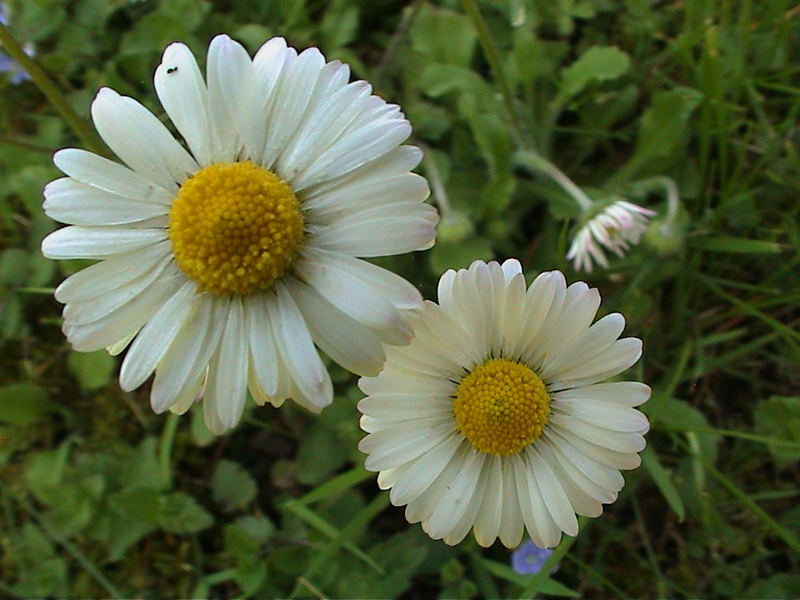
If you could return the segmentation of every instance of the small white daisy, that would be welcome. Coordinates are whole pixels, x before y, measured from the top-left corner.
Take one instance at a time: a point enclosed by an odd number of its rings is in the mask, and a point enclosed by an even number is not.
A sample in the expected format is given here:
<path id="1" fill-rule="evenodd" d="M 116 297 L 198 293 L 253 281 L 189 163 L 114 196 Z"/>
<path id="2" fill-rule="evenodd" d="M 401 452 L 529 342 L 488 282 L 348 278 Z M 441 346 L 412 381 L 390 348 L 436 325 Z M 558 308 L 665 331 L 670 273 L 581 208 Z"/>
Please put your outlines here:
<path id="1" fill-rule="evenodd" d="M 603 247 L 620 257 L 633 245 L 637 244 L 647 229 L 649 217 L 654 216 L 655 212 L 624 200 L 617 200 L 590 218 L 575 234 L 566 258 L 573 261 L 574 269 L 592 272 L 593 260 L 607 269 L 609 263 L 603 251 Z"/>
<path id="2" fill-rule="evenodd" d="M 242 413 L 248 387 L 257 403 L 281 404 L 287 397 L 316 412 L 332 401 L 332 384 L 315 344 L 343 367 L 360 374 L 377 374 L 385 359 L 382 343 L 407 344 L 413 333 L 403 311 L 422 302 L 418 290 L 400 277 L 361 259 L 425 249 L 433 244 L 438 213 L 423 202 L 429 194 L 425 179 L 410 172 L 422 158 L 418 148 L 401 145 L 412 130 L 399 107 L 382 101 L 366 81 L 349 82 L 349 68 L 337 61 L 327 63 L 316 47 L 298 53 L 281 38 L 270 39 L 251 59 L 244 47 L 221 34 L 209 44 L 205 81 L 191 51 L 183 44 L 168 45 L 154 76 L 158 98 L 186 146 L 178 142 L 160 120 L 140 103 L 106 88 L 99 90 L 91 110 L 96 129 L 125 166 L 77 148 L 56 152 L 53 162 L 68 176 L 49 183 L 45 190 L 45 211 L 52 218 L 71 225 L 48 235 L 41 247 L 49 258 L 102 260 L 63 281 L 55 295 L 64 304 L 64 331 L 76 350 L 91 351 L 107 347 L 114 355 L 130 344 L 121 368 L 120 382 L 125 391 L 141 386 L 155 370 L 150 402 L 155 411 L 184 412 L 204 389 L 204 410 L 209 429 L 218 433 L 236 425 Z"/>
<path id="3" fill-rule="evenodd" d="M 362 428 L 368 433 L 358 447 L 367 454 L 366 468 L 379 472 L 378 483 L 382 489 L 391 488 L 390 499 L 395 506 L 405 505 L 408 522 L 420 522 L 430 537 L 456 545 L 473 529 L 478 544 L 489 547 L 498 537 L 509 549 L 520 545 L 524 528 L 539 548 L 555 547 L 563 533 L 578 534 L 577 514 L 595 517 L 602 513 L 602 505 L 614 502 L 625 481 L 618 470 L 637 468 L 649 425 L 645 416 L 633 408 L 649 399 L 650 387 L 638 382 L 602 382 L 632 366 L 641 355 L 641 340 L 633 338 L 618 339 L 626 321 L 615 312 L 592 323 L 601 302 L 598 291 L 581 282 L 568 286 L 559 271 L 540 274 L 527 290 L 519 262 L 512 259 L 504 263 L 475 261 L 468 270 L 445 272 L 438 285 L 439 304 L 427 301 L 417 310 L 414 341 L 406 347 L 388 349 L 385 368 L 378 377 L 361 378 L 359 386 L 367 396 L 359 404 Z"/>

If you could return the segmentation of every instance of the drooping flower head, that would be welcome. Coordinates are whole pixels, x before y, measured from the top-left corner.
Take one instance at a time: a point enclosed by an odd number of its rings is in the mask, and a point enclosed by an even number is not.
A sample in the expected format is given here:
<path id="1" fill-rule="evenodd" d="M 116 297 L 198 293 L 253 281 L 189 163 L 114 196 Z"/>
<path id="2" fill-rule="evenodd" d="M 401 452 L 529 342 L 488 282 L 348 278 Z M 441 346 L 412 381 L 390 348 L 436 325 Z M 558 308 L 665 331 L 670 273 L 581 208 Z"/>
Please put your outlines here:
<path id="1" fill-rule="evenodd" d="M 567 286 L 563 275 L 557 271 L 540 274 L 527 290 L 519 262 L 512 259 L 503 263 L 475 261 L 468 270 L 448 271 L 440 278 L 437 303 L 426 301 L 416 312 L 414 339 L 409 346 L 388 348 L 385 369 L 376 377 L 363 377 L 358 384 L 367 397 L 360 401 L 361 427 L 368 433 L 358 447 L 367 454 L 366 468 L 379 472 L 379 487 L 390 490 L 390 501 L 397 506 L 405 505 L 408 522 L 419 522 L 431 537 L 456 545 L 472 530 L 479 545 L 489 546 L 498 538 L 509 548 L 518 546 L 525 530 L 540 549 L 556 546 L 562 534 L 577 535 L 577 514 L 595 517 L 602 513 L 602 505 L 614 502 L 624 482 L 620 469 L 636 469 L 649 425 L 644 415 L 633 408 L 649 399 L 650 387 L 638 382 L 604 382 L 633 365 L 641 355 L 641 341 L 635 338 L 619 338 L 626 322 L 620 313 L 609 314 L 592 324 L 600 304 L 599 292 L 580 282 Z"/>
<path id="2" fill-rule="evenodd" d="M 434 240 L 437 212 L 423 203 L 429 192 L 424 178 L 409 172 L 422 158 L 418 148 L 401 145 L 412 129 L 399 108 L 376 97 L 367 81 L 349 82 L 349 68 L 337 61 L 327 63 L 316 47 L 298 53 L 281 38 L 269 39 L 252 59 L 243 47 L 222 34 L 209 46 L 205 80 L 190 50 L 183 44 L 168 45 L 155 74 L 155 92 L 185 146 L 143 104 L 105 88 L 99 91 L 90 111 L 99 134 L 124 165 L 79 149 L 57 151 L 53 161 L 67 176 L 46 186 L 44 209 L 54 219 L 71 224 L 44 239 L 43 254 L 55 259 L 82 258 L 102 260 L 66 279 L 55 292 L 64 304 L 64 332 L 77 351 L 108 349 L 115 354 L 128 347 L 120 372 L 121 387 L 132 391 L 156 372 L 150 396 L 154 411 L 185 412 L 204 389 L 204 413 L 211 431 L 222 432 L 239 421 L 248 388 L 257 402 L 279 405 L 288 397 L 317 412 L 332 401 L 332 385 L 315 344 L 341 365 L 359 374 L 377 374 L 385 359 L 382 343 L 407 343 L 413 334 L 402 312 L 422 301 L 419 292 L 402 278 L 361 259 L 430 248 Z"/>
<path id="3" fill-rule="evenodd" d="M 638 244 L 648 225 L 648 220 L 655 212 L 624 200 L 617 200 L 599 211 L 586 221 L 575 233 L 566 258 L 572 260 L 575 270 L 593 271 L 593 261 L 607 268 L 609 264 L 604 252 L 604 248 L 621 258 L 632 245 Z"/>

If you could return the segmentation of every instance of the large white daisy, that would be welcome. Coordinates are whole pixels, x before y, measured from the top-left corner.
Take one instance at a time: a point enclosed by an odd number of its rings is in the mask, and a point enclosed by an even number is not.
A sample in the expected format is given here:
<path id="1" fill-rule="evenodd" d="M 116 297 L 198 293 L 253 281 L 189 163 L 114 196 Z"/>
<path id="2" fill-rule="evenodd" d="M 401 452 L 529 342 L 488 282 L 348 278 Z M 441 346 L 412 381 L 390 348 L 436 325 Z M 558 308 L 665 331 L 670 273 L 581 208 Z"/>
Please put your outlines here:
<path id="1" fill-rule="evenodd" d="M 591 325 L 601 302 L 598 292 L 582 282 L 567 286 L 560 271 L 542 273 L 527 290 L 519 262 L 512 259 L 504 263 L 475 261 L 468 270 L 445 272 L 438 285 L 439 304 L 427 301 L 417 310 L 414 341 L 408 346 L 388 349 L 386 366 L 379 376 L 360 379 L 359 385 L 367 396 L 359 404 L 362 428 L 369 433 L 358 446 L 367 453 L 366 468 L 380 472 L 377 480 L 382 489 L 391 488 L 390 501 L 397 506 L 405 505 L 408 522 L 420 522 L 430 537 L 456 545 L 473 529 L 479 545 L 488 546 L 498 538 L 508 547 L 517 547 L 526 528 L 533 542 L 541 548 L 556 546 L 563 532 L 576 536 L 578 529 L 576 514 L 599 517 L 603 504 L 612 503 L 625 482 L 619 470 L 637 468 L 649 421 L 634 407 L 648 400 L 650 387 L 638 382 L 602 382 L 635 364 L 641 353 L 641 340 L 631 338 L 618 339 L 626 322 L 620 313 L 609 314 Z"/>
<path id="2" fill-rule="evenodd" d="M 367 81 L 349 82 L 349 68 L 337 61 L 327 62 L 315 47 L 298 54 L 279 37 L 267 41 L 252 59 L 242 46 L 222 34 L 210 42 L 205 79 L 189 49 L 183 44 L 168 45 L 155 74 L 155 92 L 186 147 L 142 104 L 106 88 L 99 91 L 90 111 L 99 134 L 126 166 L 80 149 L 57 151 L 54 164 L 68 176 L 46 185 L 44 209 L 50 217 L 70 225 L 46 237 L 41 248 L 48 258 L 102 260 L 66 279 L 56 290 L 56 298 L 64 304 L 64 331 L 76 350 L 91 351 L 107 347 L 114 355 L 129 346 L 121 368 L 120 384 L 127 391 L 142 385 L 155 370 L 150 400 L 155 411 L 184 412 L 204 390 L 204 412 L 211 431 L 222 432 L 238 423 L 249 387 L 256 402 L 279 405 L 288 397 L 317 412 L 332 401 L 332 383 L 314 344 L 342 366 L 359 374 L 377 374 L 385 359 L 382 343 L 406 344 L 413 334 L 403 311 L 421 302 L 420 292 L 403 279 L 360 258 L 392 255 L 431 247 L 438 217 L 435 209 L 423 203 L 429 193 L 425 179 L 410 172 L 422 158 L 418 148 L 401 145 L 412 130 L 399 107 L 376 97 Z"/>

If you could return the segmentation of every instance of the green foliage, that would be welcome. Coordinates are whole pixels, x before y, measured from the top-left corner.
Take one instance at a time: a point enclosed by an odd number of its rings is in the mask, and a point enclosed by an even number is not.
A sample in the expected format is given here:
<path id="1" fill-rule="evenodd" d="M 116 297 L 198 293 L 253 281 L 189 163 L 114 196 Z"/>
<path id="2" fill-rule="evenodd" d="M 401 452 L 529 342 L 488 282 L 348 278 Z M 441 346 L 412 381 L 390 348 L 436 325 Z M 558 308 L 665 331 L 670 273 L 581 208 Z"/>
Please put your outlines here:
<path id="1" fill-rule="evenodd" d="M 563 0 L 478 0 L 479 22 L 457 0 L 379 3 L 345 0 L 279 2 L 186 0 L 111 2 L 103 0 L 7 0 L 11 29 L 18 41 L 35 44 L 35 55 L 82 119 L 98 87 L 109 86 L 162 114 L 151 85 L 154 67 L 166 43 L 183 40 L 201 57 L 210 37 L 224 30 L 254 52 L 268 36 L 281 35 L 298 48 L 317 44 L 329 57 L 344 60 L 383 97 L 402 106 L 426 155 L 421 166 L 442 217 L 437 245 L 427 253 L 380 261 L 415 283 L 433 300 L 439 274 L 478 259 L 519 257 L 529 275 L 556 267 L 601 289 L 604 311 L 625 313 L 629 333 L 644 339 L 644 356 L 632 377 L 650 383 L 655 393 L 643 408 L 652 422 L 642 468 L 626 473 L 627 487 L 601 518 L 585 522 L 577 539 L 565 541 L 557 572 L 525 577 L 512 571 L 504 548 L 481 549 L 469 538 L 455 549 L 429 539 L 417 525 L 409 525 L 361 465 L 355 377 L 335 371 L 336 401 L 318 417 L 291 406 L 249 408 L 240 427 L 221 440 L 208 433 L 198 406 L 177 422 L 150 412 L 146 389 L 125 394 L 113 379 L 119 361 L 104 351 L 84 354 L 70 350 L 60 329 L 60 306 L 52 298 L 52 288 L 86 261 L 53 262 L 40 256 L 40 240 L 56 226 L 41 210 L 41 187 L 59 175 L 50 162 L 54 149 L 82 144 L 31 82 L 14 85 L 0 72 L 0 574 L 0 595 L 11 597 L 519 597 L 532 591 L 555 597 L 797 597 L 800 526 L 796 474 L 800 448 L 798 301 L 800 297 L 800 211 L 796 125 L 800 99 L 796 78 L 800 24 L 790 1 L 750 2 Z M 644 243 L 592 274 L 576 274 L 563 259 L 579 207 L 541 168 L 543 158 L 555 164 L 595 201 L 623 196 L 659 212 Z M 665 179 L 676 184 L 682 208 L 668 229 Z"/>

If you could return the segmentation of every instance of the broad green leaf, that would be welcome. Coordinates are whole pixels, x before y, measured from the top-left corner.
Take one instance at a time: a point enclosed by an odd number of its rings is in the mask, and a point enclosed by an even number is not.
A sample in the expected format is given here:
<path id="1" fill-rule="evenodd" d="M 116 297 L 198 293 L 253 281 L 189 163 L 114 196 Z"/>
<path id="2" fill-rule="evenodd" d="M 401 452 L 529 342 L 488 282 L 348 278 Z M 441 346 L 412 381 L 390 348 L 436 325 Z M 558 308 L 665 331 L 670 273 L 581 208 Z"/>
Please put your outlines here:
<path id="1" fill-rule="evenodd" d="M 263 516 L 256 516 L 249 515 L 238 518 L 234 523 L 234 525 L 246 532 L 259 544 L 263 544 L 271 538 L 275 531 L 275 525 L 267 518 Z"/>
<path id="2" fill-rule="evenodd" d="M 760 401 L 756 407 L 754 415 L 756 432 L 769 436 L 776 439 L 800 442 L 800 397 L 773 396 L 765 400 Z M 792 462 L 800 459 L 800 449 L 770 444 L 769 449 L 774 458 L 782 462 Z"/>
<path id="3" fill-rule="evenodd" d="M 256 496 L 258 489 L 255 480 L 245 469 L 235 462 L 227 460 L 220 460 L 217 464 L 211 478 L 212 499 L 222 505 L 224 512 L 231 512 L 246 507 Z"/>
<path id="4" fill-rule="evenodd" d="M 634 155 L 624 168 L 630 175 L 644 162 L 660 158 L 674 156 L 675 151 L 684 140 L 688 130 L 689 120 L 701 101 L 702 95 L 699 91 L 686 87 L 677 87 L 671 90 L 659 92 L 654 95 L 648 108 L 642 116 Z"/>
<path id="5" fill-rule="evenodd" d="M 348 455 L 347 448 L 343 447 L 340 439 L 330 427 L 321 422 L 315 422 L 308 433 L 304 437 L 297 458 L 297 472 L 299 481 L 306 484 L 317 484 L 329 477 L 347 462 Z"/>
<path id="6" fill-rule="evenodd" d="M 727 236 L 708 236 L 695 238 L 692 243 L 694 247 L 705 250 L 717 252 L 730 253 L 761 254 L 773 254 L 782 252 L 780 244 L 772 242 Z"/>
<path id="7" fill-rule="evenodd" d="M 410 32 L 411 45 L 414 50 L 431 57 L 435 61 L 465 67 L 469 65 L 473 54 L 477 38 L 475 30 L 469 18 L 462 14 L 448 9 L 438 8 L 425 3 L 417 15 Z"/>
<path id="8" fill-rule="evenodd" d="M 451 268 L 457 269 L 467 267 L 475 260 L 489 260 L 494 257 L 490 242 L 484 238 L 475 237 L 456 243 L 448 244 L 444 243 L 436 244 L 429 255 L 432 272 L 441 273 Z"/>
<path id="9" fill-rule="evenodd" d="M 46 413 L 58 409 L 48 398 L 46 390 L 38 385 L 27 383 L 19 383 L 0 387 L 0 422 L 21 426 L 28 425 L 40 421 Z"/>
<path id="10" fill-rule="evenodd" d="M 0 252 L 0 286 L 22 286 L 27 280 L 29 269 L 30 255 L 24 250 L 20 248 L 8 248 Z"/>
<path id="11" fill-rule="evenodd" d="M 648 447 L 641 454 L 642 464 L 657 486 L 673 511 L 677 515 L 680 522 L 683 522 L 685 515 L 685 509 L 680 495 L 672 481 L 671 477 L 661 464 L 656 453 L 652 448 Z"/>
<path id="12" fill-rule="evenodd" d="M 199 505 L 193 497 L 181 492 L 160 496 L 157 519 L 162 529 L 171 533 L 194 533 L 210 527 L 213 523 L 213 518 L 206 510 Z"/>
<path id="13" fill-rule="evenodd" d="M 160 493 L 153 488 L 136 488 L 110 495 L 108 501 L 111 523 L 111 530 L 107 541 L 109 548 L 109 559 L 113 561 L 121 559 L 129 548 L 158 527 L 158 513 L 160 506 Z"/>
<path id="14" fill-rule="evenodd" d="M 626 73 L 630 65 L 630 59 L 627 53 L 614 46 L 593 46 L 582 54 L 579 58 L 563 71 L 559 95 L 564 100 L 573 97 L 591 83 L 596 82 L 615 79 Z"/>
<path id="15" fill-rule="evenodd" d="M 82 389 L 87 390 L 92 390 L 105 386 L 110 380 L 116 364 L 115 359 L 104 350 L 88 353 L 73 351 L 69 353 L 67 360 L 68 367 L 79 383 Z"/>

